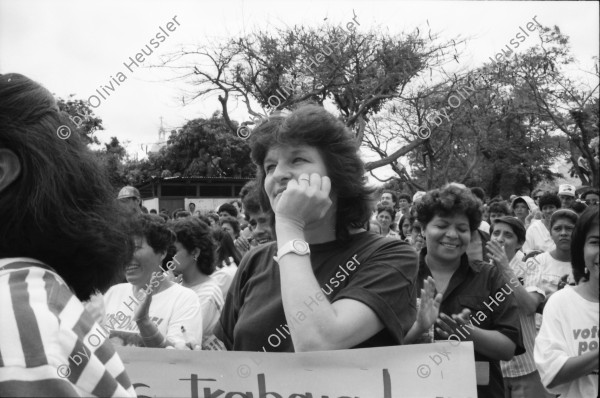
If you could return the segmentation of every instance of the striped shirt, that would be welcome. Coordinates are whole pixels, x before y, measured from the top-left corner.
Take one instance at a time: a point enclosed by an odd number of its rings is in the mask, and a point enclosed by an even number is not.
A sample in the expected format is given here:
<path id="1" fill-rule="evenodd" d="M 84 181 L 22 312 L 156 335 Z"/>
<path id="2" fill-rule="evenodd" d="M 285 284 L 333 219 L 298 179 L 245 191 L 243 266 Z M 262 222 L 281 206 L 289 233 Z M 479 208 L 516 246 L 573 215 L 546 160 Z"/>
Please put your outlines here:
<path id="1" fill-rule="evenodd" d="M 109 397 L 136 397 L 135 392 L 123 364 L 105 335 L 98 333 L 99 328 L 62 279 L 48 266 L 36 260 L 28 258 L 0 259 L 0 396 L 49 396 L 72 397 L 86 396 Z"/>
<path id="2" fill-rule="evenodd" d="M 536 335 L 535 314 L 524 315 L 519 312 L 519 318 L 521 326 L 523 342 L 526 350 L 524 354 L 514 356 L 510 361 L 501 361 L 500 363 L 503 377 L 517 377 L 526 375 L 536 371 L 535 363 L 533 357 L 534 344 Z M 528 292 L 534 292 L 538 293 L 543 297 L 545 297 L 542 284 L 541 271 L 540 267 L 533 267 L 527 266 L 521 260 L 523 253 L 519 251 L 513 258 L 509 264 L 510 267 Z"/>

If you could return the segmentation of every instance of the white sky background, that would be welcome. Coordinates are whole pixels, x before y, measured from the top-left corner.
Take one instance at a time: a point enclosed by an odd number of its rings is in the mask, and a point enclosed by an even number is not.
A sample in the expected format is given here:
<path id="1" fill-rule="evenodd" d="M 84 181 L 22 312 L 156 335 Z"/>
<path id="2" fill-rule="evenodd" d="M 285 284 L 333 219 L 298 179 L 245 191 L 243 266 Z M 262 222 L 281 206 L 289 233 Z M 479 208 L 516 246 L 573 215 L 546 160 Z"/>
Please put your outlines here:
<path id="1" fill-rule="evenodd" d="M 381 29 L 393 34 L 412 31 L 416 27 L 425 32 L 429 30 L 440 33 L 442 40 L 459 37 L 469 38 L 457 68 L 474 68 L 488 61 L 534 17 L 546 26 L 556 25 L 570 37 L 572 52 L 581 68 L 591 70 L 599 48 L 599 2 L 514 2 L 476 1 L 463 2 L 447 1 L 243 1 L 174 1 L 0 0 L 0 73 L 19 72 L 41 83 L 58 96 L 65 98 L 71 93 L 86 101 L 100 85 L 108 85 L 118 72 L 124 72 L 128 78 L 95 109 L 95 114 L 102 118 L 105 130 L 95 133 L 101 142 L 108 142 L 113 135 L 128 143 L 128 152 L 143 155 L 141 144 L 150 145 L 157 141 L 161 115 L 167 129 L 183 125 L 187 120 L 209 116 L 221 107 L 214 95 L 183 106 L 181 99 L 183 90 L 191 88 L 183 82 L 168 82 L 171 72 L 140 68 L 129 72 L 122 64 L 137 53 L 176 15 L 180 24 L 142 65 L 158 64 L 160 55 L 175 51 L 183 44 L 213 45 L 255 30 L 297 25 L 314 26 L 326 22 L 336 26 L 351 21 L 354 11 L 360 24 L 358 30 Z M 238 110 L 231 110 L 232 117 L 240 122 L 247 119 L 241 103 Z M 537 43 L 537 36 L 531 36 L 517 49 L 518 53 Z M 376 171 L 377 176 L 388 176 L 391 170 L 384 168 Z M 367 155 L 366 160 L 378 159 Z"/>

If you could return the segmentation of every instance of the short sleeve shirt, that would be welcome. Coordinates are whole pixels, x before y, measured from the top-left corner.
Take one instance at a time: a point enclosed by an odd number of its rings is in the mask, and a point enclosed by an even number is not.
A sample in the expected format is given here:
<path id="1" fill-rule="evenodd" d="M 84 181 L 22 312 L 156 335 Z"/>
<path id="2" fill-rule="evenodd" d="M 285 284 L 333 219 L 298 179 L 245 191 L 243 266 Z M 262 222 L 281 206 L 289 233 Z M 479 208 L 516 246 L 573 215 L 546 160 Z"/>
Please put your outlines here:
<path id="1" fill-rule="evenodd" d="M 229 350 L 250 351 L 294 352 L 294 348 L 289 330 L 291 322 L 300 322 L 325 300 L 332 303 L 341 299 L 351 299 L 361 302 L 371 308 L 384 325 L 384 329 L 354 348 L 376 347 L 402 344 L 403 338 L 416 319 L 416 302 L 415 279 L 417 272 L 417 255 L 413 248 L 405 242 L 382 237 L 370 232 L 363 232 L 351 236 L 349 240 L 310 245 L 312 269 L 323 294 L 318 293 L 313 297 L 306 297 L 305 308 L 290 319 L 286 319 L 282 302 L 279 266 L 273 259 L 277 250 L 276 241 L 250 250 L 244 257 L 228 294 L 223 312 L 215 333 Z"/>
<path id="2" fill-rule="evenodd" d="M 468 256 L 463 254 L 459 268 L 453 274 L 443 297 L 439 312 L 450 316 L 459 313 L 465 308 L 471 311 L 470 324 L 481 329 L 498 331 L 506 336 L 516 344 L 515 356 L 525 352 L 522 341 L 518 308 L 513 295 L 513 283 L 520 284 L 518 280 L 508 281 L 495 266 L 479 261 L 469 261 Z M 478 386 L 478 396 L 483 397 L 504 398 L 503 380 L 499 361 L 488 357 L 475 350 L 475 360 L 489 362 L 490 380 L 488 386 Z M 432 275 L 425 261 L 427 249 L 423 248 L 420 254 L 420 262 L 418 280 L 418 293 L 423 287 L 423 280 Z M 464 338 L 456 334 L 462 340 L 471 340 L 468 335 L 469 327 L 462 331 Z M 436 340 L 445 339 L 436 332 L 434 336 Z"/>

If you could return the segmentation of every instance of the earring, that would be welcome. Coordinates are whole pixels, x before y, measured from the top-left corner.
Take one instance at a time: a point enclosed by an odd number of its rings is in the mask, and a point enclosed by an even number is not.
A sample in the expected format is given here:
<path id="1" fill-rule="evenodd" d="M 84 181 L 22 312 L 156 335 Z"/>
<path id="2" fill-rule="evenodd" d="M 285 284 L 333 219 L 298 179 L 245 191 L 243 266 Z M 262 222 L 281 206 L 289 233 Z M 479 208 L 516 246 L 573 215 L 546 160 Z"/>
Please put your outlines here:
<path id="1" fill-rule="evenodd" d="M 198 256 L 194 256 L 196 257 L 193 257 L 194 261 L 197 261 Z"/>

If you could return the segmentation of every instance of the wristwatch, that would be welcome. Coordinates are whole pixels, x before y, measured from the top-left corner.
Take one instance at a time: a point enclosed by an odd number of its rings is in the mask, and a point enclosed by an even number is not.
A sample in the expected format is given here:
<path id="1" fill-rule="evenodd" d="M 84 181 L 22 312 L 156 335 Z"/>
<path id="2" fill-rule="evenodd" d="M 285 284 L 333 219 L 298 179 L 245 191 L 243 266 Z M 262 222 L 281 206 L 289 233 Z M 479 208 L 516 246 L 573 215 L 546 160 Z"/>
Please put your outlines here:
<path id="1" fill-rule="evenodd" d="M 277 263 L 281 257 L 289 253 L 294 253 L 300 255 L 309 255 L 310 251 L 309 246 L 307 242 L 299 239 L 294 239 L 286 243 L 278 250 L 277 255 L 273 258 Z"/>

